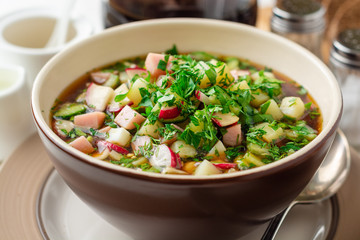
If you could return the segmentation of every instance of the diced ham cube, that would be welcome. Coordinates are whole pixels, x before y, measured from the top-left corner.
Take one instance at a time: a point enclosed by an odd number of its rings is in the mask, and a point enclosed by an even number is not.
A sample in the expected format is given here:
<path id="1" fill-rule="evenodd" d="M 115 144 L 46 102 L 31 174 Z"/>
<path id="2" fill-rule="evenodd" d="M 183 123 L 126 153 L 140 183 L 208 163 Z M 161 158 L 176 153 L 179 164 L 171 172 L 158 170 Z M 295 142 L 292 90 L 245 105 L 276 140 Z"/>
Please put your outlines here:
<path id="1" fill-rule="evenodd" d="M 74 118 L 74 123 L 75 125 L 85 127 L 97 129 L 101 127 L 103 124 L 106 116 L 104 112 L 90 112 L 92 113 L 87 113 L 79 115 L 76 115 Z"/>
<path id="2" fill-rule="evenodd" d="M 165 61 L 165 55 L 163 54 L 153 53 L 149 53 L 146 58 L 145 63 L 146 70 L 149 71 L 153 79 L 157 79 L 160 75 L 162 75 L 166 74 L 166 71 L 159 69 L 158 68 L 159 62 L 162 61 L 160 60 Z M 166 68 L 169 72 L 171 68 L 171 62 L 174 58 L 173 57 L 169 57 Z"/>
<path id="3" fill-rule="evenodd" d="M 112 128 L 109 126 L 105 126 L 107 127 L 104 127 L 98 130 L 98 132 L 102 133 L 106 133 Z"/>
<path id="4" fill-rule="evenodd" d="M 242 139 L 242 135 L 241 124 L 236 124 L 227 128 L 226 129 L 227 132 L 223 135 L 223 143 L 227 146 L 236 146 L 240 144 L 241 144 Z"/>
<path id="5" fill-rule="evenodd" d="M 135 128 L 137 127 L 133 124 L 135 123 L 139 125 L 141 125 L 142 122 L 145 121 L 146 118 L 134 110 L 130 107 L 129 106 L 125 106 L 119 113 L 114 120 L 118 125 L 126 129 L 130 130 Z"/>
<path id="6" fill-rule="evenodd" d="M 131 143 L 131 145 L 133 152 L 139 152 L 141 148 L 146 149 L 150 146 L 150 148 L 152 144 L 151 139 L 149 136 L 137 136 L 135 140 Z"/>
<path id="7" fill-rule="evenodd" d="M 91 153 L 95 150 L 91 144 L 84 136 L 80 136 L 70 143 L 69 144 L 69 145 L 82 152 L 87 154 Z"/>

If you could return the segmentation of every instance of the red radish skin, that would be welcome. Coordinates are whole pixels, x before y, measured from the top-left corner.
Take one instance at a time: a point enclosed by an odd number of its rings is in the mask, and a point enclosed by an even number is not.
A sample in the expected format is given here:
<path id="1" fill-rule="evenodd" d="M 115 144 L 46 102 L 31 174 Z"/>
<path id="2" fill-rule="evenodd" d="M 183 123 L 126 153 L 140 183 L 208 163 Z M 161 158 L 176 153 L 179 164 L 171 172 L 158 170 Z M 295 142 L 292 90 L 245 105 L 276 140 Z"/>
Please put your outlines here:
<path id="1" fill-rule="evenodd" d="M 221 169 L 225 170 L 233 168 L 234 168 L 238 165 L 235 163 L 212 163 L 213 165 Z"/>
<path id="2" fill-rule="evenodd" d="M 69 145 L 82 152 L 86 154 L 89 154 L 95 151 L 95 150 L 91 144 L 84 136 L 80 136 L 70 143 L 69 144 Z"/>
<path id="3" fill-rule="evenodd" d="M 179 116 L 181 112 L 177 106 L 166 107 L 162 106 L 159 113 L 159 119 L 171 119 L 175 118 Z"/>
<path id="4" fill-rule="evenodd" d="M 74 118 L 74 124 L 78 126 L 92 128 L 97 129 L 102 126 L 106 116 L 104 112 L 90 112 L 92 113 L 87 113 L 79 115 L 76 115 Z"/>
<path id="5" fill-rule="evenodd" d="M 154 150 L 154 154 L 151 156 L 149 160 L 152 165 L 158 169 L 161 170 L 165 169 L 166 167 L 181 168 L 181 162 L 179 156 L 172 151 L 167 145 L 163 144 L 157 146 Z"/>
<path id="6" fill-rule="evenodd" d="M 106 147 L 110 149 L 111 150 L 113 150 L 121 154 L 128 154 L 129 152 L 128 150 L 120 146 L 107 141 L 101 140 L 97 142 L 98 148 L 100 149 L 104 149 Z"/>
<path id="7" fill-rule="evenodd" d="M 202 92 L 198 90 L 196 91 L 195 92 L 195 96 L 198 100 L 207 105 L 211 104 L 211 102 L 208 96 L 207 96 Z"/>

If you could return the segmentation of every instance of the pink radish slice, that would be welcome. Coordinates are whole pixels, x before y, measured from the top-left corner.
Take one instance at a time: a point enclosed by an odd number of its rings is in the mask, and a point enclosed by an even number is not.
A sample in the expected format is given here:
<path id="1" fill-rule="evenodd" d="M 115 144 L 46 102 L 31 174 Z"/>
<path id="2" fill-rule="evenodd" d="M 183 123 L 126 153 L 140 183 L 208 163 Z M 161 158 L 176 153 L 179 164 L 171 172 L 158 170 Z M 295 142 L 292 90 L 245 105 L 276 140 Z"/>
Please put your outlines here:
<path id="1" fill-rule="evenodd" d="M 225 169 L 223 170 L 228 169 L 234 168 L 238 165 L 236 163 L 212 163 L 213 165 L 221 169 Z"/>
<path id="2" fill-rule="evenodd" d="M 164 106 L 162 107 L 161 108 L 159 114 L 159 119 L 171 119 L 175 118 L 179 116 L 181 112 L 178 108 L 177 106 L 166 107 Z"/>
<path id="3" fill-rule="evenodd" d="M 250 71 L 246 70 L 231 70 L 230 73 L 234 78 L 236 81 L 239 77 L 244 76 L 250 75 Z"/>
<path id="4" fill-rule="evenodd" d="M 143 78 L 147 77 L 148 73 L 147 70 L 139 67 L 134 67 L 136 68 L 129 68 L 125 69 L 125 71 L 127 74 L 130 80 L 131 79 L 136 75 L 139 75 L 139 77 L 143 77 Z"/>
<path id="5" fill-rule="evenodd" d="M 140 151 L 140 147 L 141 148 L 147 147 L 152 145 L 151 138 L 148 136 L 137 136 L 135 140 L 131 144 L 131 146 L 134 152 L 136 152 Z"/>
<path id="6" fill-rule="evenodd" d="M 110 149 L 111 150 L 113 150 L 121 154 L 127 154 L 130 152 L 124 148 L 120 146 L 107 141 L 101 140 L 97 142 L 97 144 L 99 152 L 101 152 L 100 149 L 104 150 L 106 147 Z"/>
<path id="7" fill-rule="evenodd" d="M 179 156 L 176 155 L 167 145 L 163 144 L 161 144 L 154 148 L 154 154 L 150 157 L 149 162 L 150 160 L 151 165 L 160 170 L 164 169 L 167 167 L 180 168 L 181 166 L 181 162 Z"/>
<path id="8" fill-rule="evenodd" d="M 102 84 L 108 80 L 110 78 L 111 74 L 110 72 L 94 72 L 90 74 L 93 81 L 98 84 Z"/>
<path id="9" fill-rule="evenodd" d="M 198 100 L 207 105 L 211 104 L 211 102 L 208 96 L 207 96 L 202 92 L 198 90 L 196 91 L 195 92 L 195 96 Z"/>

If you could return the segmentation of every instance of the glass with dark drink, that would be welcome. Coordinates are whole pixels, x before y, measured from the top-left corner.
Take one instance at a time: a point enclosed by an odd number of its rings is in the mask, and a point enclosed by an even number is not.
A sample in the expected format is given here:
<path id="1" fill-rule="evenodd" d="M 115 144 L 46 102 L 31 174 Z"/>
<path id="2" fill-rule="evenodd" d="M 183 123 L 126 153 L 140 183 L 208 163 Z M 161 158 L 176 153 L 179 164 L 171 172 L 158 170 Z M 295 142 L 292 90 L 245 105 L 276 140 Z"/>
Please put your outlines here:
<path id="1" fill-rule="evenodd" d="M 103 0 L 105 21 L 106 27 L 108 27 L 134 21 L 157 18 L 186 17 L 206 18 L 219 19 L 243 23 L 255 26 L 257 14 L 257 0 Z"/>

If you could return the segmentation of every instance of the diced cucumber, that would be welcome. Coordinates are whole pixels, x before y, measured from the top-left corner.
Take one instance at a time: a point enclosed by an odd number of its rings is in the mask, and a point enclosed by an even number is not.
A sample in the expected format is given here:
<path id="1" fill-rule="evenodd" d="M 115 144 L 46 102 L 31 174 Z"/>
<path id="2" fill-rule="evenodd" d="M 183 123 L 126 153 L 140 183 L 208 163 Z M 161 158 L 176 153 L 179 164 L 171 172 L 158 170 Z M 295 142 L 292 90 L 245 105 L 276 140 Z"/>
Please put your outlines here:
<path id="1" fill-rule="evenodd" d="M 219 87 L 216 90 L 219 95 L 223 96 L 226 100 L 228 102 L 232 102 L 232 103 L 229 107 L 230 111 L 236 115 L 237 117 L 240 114 L 241 108 L 226 92 L 225 90 Z M 222 104 L 224 104 L 223 102 Z"/>
<path id="2" fill-rule="evenodd" d="M 114 89 L 120 85 L 120 80 L 118 75 L 113 74 L 112 73 L 110 77 L 103 85 L 103 86 L 107 86 L 112 88 Z"/>
<path id="3" fill-rule="evenodd" d="M 62 105 L 60 109 L 53 115 L 57 118 L 68 119 L 73 116 L 76 115 L 84 113 L 86 110 L 86 108 L 84 104 L 71 103 L 67 103 L 67 104 Z"/>

